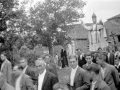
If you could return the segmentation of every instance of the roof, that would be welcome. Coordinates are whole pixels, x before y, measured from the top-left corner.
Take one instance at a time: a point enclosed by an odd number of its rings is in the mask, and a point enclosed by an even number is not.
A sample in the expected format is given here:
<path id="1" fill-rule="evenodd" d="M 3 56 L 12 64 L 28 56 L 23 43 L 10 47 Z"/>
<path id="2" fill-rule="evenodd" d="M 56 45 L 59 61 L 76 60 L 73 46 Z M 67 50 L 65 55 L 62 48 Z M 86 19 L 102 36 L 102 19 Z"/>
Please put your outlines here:
<path id="1" fill-rule="evenodd" d="M 111 35 L 111 32 L 116 33 L 116 35 L 120 35 L 120 22 L 118 22 L 114 20 L 109 20 L 111 21 L 106 21 L 104 24 L 107 29 L 107 34 L 110 35 Z"/>
<path id="2" fill-rule="evenodd" d="M 112 17 L 106 20 L 110 20 L 120 18 L 120 14 L 117 15 Z"/>
<path id="3" fill-rule="evenodd" d="M 68 36 L 72 38 L 73 39 L 87 39 L 87 34 L 88 36 L 87 31 L 81 24 L 75 24 L 73 28 L 72 28 L 68 34 Z"/>

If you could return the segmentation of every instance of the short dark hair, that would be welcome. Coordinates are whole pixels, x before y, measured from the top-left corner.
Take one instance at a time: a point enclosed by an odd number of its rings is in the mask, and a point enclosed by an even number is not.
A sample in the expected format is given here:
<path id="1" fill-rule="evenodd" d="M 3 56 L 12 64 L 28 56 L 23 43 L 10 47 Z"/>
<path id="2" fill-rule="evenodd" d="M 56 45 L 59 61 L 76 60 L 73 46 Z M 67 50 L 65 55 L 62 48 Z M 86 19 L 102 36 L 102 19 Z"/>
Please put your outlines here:
<path id="1" fill-rule="evenodd" d="M 98 50 L 102 50 L 101 46 L 100 48 L 99 46 Z"/>
<path id="2" fill-rule="evenodd" d="M 99 74 L 100 68 L 98 64 L 93 63 L 93 65 L 92 63 L 89 67 L 89 71 L 93 71 L 95 74 Z"/>
<path id="3" fill-rule="evenodd" d="M 20 61 L 25 60 L 27 63 L 28 61 L 28 59 L 24 57 L 21 57 Z"/>
<path id="4" fill-rule="evenodd" d="M 22 66 L 18 66 L 18 70 L 23 70 L 24 68 Z"/>
<path id="5" fill-rule="evenodd" d="M 105 61 L 106 61 L 106 53 L 105 53 L 101 52 L 103 53 L 99 53 L 96 55 L 96 59 L 98 57 L 99 58 Z"/>
<path id="6" fill-rule="evenodd" d="M 71 59 L 75 58 L 76 60 L 76 56 L 75 55 L 71 55 L 70 57 L 69 55 L 69 59 Z"/>
<path id="7" fill-rule="evenodd" d="M 93 57 L 93 54 L 90 52 L 88 52 L 84 55 L 86 56 L 84 57 L 89 56 Z"/>

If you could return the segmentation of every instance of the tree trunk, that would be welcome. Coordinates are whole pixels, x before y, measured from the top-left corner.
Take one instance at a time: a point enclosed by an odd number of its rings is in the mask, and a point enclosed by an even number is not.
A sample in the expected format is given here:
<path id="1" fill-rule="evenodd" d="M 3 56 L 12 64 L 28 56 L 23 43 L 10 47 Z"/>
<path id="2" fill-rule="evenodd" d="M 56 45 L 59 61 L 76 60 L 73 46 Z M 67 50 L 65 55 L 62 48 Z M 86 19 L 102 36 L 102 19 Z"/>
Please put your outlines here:
<path id="1" fill-rule="evenodd" d="M 49 53 L 52 57 L 53 55 L 53 48 L 52 43 L 49 47 Z"/>

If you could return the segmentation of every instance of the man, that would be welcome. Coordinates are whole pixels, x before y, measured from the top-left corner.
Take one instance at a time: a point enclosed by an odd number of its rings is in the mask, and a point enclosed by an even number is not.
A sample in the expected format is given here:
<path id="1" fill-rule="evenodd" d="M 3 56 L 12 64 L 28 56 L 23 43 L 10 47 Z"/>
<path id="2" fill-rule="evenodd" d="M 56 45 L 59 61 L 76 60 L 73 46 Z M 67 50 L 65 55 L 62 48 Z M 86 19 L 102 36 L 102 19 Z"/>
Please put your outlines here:
<path id="1" fill-rule="evenodd" d="M 3 62 L 1 66 L 1 71 L 4 75 L 7 83 L 11 84 L 11 78 L 12 68 L 12 64 L 11 63 L 7 58 L 4 52 L 1 54 L 1 59 Z"/>
<path id="2" fill-rule="evenodd" d="M 111 48 L 108 48 L 107 51 L 107 60 L 108 58 L 107 63 L 113 65 L 114 65 L 114 53 L 113 53 Z"/>
<path id="3" fill-rule="evenodd" d="M 85 63 L 86 65 L 86 61 L 84 55 L 84 54 L 80 48 L 77 53 L 78 55 L 78 59 L 77 57 L 78 61 L 78 64 L 81 68 Z"/>
<path id="4" fill-rule="evenodd" d="M 36 75 L 36 89 L 39 90 L 53 90 L 54 83 L 55 84 L 58 82 L 58 78 L 56 77 L 57 76 L 52 73 L 46 70 L 46 64 L 44 60 L 43 59 L 39 59 L 35 61 L 35 65 L 37 70 Z"/>
<path id="5" fill-rule="evenodd" d="M 21 73 L 24 73 L 30 76 L 33 81 L 34 79 L 35 75 L 34 77 L 35 73 L 34 75 L 35 71 L 34 68 L 32 68 L 28 66 L 28 62 L 26 58 L 21 58 L 20 62 L 20 66 L 23 67 L 23 72 Z"/>
<path id="6" fill-rule="evenodd" d="M 23 67 L 19 66 L 14 66 L 12 76 L 12 86 L 16 87 L 15 88 L 15 90 L 34 90 L 33 86 L 33 82 L 31 78 L 29 77 L 31 76 L 29 76 L 24 73 L 22 73 L 23 71 Z"/>
<path id="7" fill-rule="evenodd" d="M 103 80 L 110 86 L 111 90 L 117 90 L 117 88 L 119 84 L 119 76 L 117 71 L 114 66 L 111 65 L 105 62 L 106 58 L 106 55 L 103 53 L 99 54 L 98 53 L 96 60 L 96 61 L 101 67 L 100 74 Z"/>
<path id="8" fill-rule="evenodd" d="M 72 56 L 70 58 L 70 64 L 72 68 L 70 76 L 70 82 L 69 82 L 71 90 L 85 90 L 89 89 L 90 83 L 90 81 L 87 75 L 87 72 L 85 70 L 78 66 L 78 60 L 77 62 L 76 57 Z"/>
<path id="9" fill-rule="evenodd" d="M 86 61 L 87 63 L 82 66 L 84 67 L 81 67 L 87 71 L 87 74 L 91 82 L 91 73 L 89 71 L 89 67 L 93 64 L 94 64 L 92 60 L 93 60 L 93 57 L 91 53 L 89 51 L 85 56 Z"/>
<path id="10" fill-rule="evenodd" d="M 58 77 L 56 65 L 55 66 L 54 62 L 52 63 L 51 59 L 53 58 L 49 55 L 47 53 L 44 57 L 44 59 L 46 63 L 46 69 L 54 74 Z"/>
<path id="11" fill-rule="evenodd" d="M 83 67 L 82 68 L 86 70 L 88 70 L 88 68 L 92 63 L 93 65 L 92 59 L 93 61 L 93 57 L 91 53 L 90 52 L 85 55 L 85 59 L 87 63 L 83 65 Z"/>
<path id="12" fill-rule="evenodd" d="M 115 57 L 118 56 L 120 56 L 120 46 L 118 46 L 118 49 L 115 53 Z"/>
<path id="13" fill-rule="evenodd" d="M 120 77 L 120 56 L 116 56 L 115 61 L 115 65 L 114 65 L 117 70 L 119 74 Z"/>
<path id="14" fill-rule="evenodd" d="M 0 90 L 15 90 L 13 86 L 12 86 L 5 81 L 4 75 L 1 71 L 0 73 Z"/>
<path id="15" fill-rule="evenodd" d="M 89 90 L 111 90 L 109 86 L 107 85 L 105 81 L 103 81 L 99 74 L 100 69 L 99 65 L 95 64 L 92 64 L 89 68 L 90 71 L 92 75 L 92 80 L 91 89 Z"/>

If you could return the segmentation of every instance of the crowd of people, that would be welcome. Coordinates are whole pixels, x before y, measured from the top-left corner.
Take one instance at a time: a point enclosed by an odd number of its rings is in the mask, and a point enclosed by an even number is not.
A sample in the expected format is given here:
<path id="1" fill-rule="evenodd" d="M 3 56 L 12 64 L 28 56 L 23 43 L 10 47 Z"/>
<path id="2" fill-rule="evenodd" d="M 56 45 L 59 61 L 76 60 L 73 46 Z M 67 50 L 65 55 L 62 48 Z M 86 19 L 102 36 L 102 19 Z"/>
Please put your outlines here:
<path id="1" fill-rule="evenodd" d="M 120 48 L 119 46 L 118 51 L 114 52 L 113 52 L 111 48 L 109 48 L 108 47 L 107 52 L 103 52 L 102 48 L 98 48 L 98 51 L 96 52 L 90 52 L 90 51 L 86 53 L 85 54 L 80 51 L 82 50 L 78 50 L 77 57 L 76 55 L 72 55 L 68 57 L 65 57 L 65 51 L 62 51 L 61 57 L 62 56 L 63 58 L 61 59 L 68 60 L 70 61 L 61 62 L 65 65 L 62 65 L 62 68 L 66 67 L 71 67 L 70 69 L 69 80 L 67 83 L 63 83 L 59 82 L 59 78 L 57 65 L 55 63 L 51 62 L 52 57 L 48 54 L 46 54 L 36 59 L 33 67 L 29 66 L 28 64 L 28 60 L 24 57 L 21 58 L 19 62 L 13 66 L 12 67 L 12 63 L 8 60 L 6 53 L 4 52 L 1 53 L 0 57 L 2 61 L 1 69 L 0 74 L 0 90 L 119 90 L 120 88 Z"/>

